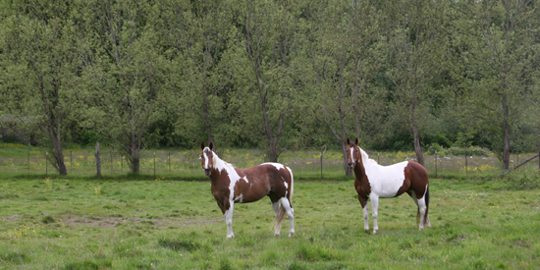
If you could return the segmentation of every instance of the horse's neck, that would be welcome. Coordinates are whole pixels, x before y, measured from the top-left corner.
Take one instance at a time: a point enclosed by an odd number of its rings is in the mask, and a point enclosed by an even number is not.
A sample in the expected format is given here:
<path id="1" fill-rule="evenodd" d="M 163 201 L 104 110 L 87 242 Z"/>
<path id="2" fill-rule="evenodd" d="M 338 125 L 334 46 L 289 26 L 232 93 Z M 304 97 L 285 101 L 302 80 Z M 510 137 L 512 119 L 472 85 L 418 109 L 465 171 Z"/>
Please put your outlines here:
<path id="1" fill-rule="evenodd" d="M 222 168 L 228 167 L 233 168 L 232 164 L 229 163 L 221 159 L 214 153 L 214 159 L 213 161 L 215 168 L 217 164 L 217 167 Z"/>
<path id="2" fill-rule="evenodd" d="M 358 178 L 364 178 L 362 177 L 366 174 L 365 171 L 365 167 L 363 163 L 364 162 L 358 162 L 358 160 L 356 165 L 355 165 L 353 170 L 355 174 Z"/>
<path id="3" fill-rule="evenodd" d="M 235 173 L 236 170 L 235 169 L 233 165 L 221 159 L 214 153 L 213 158 L 214 169 L 219 171 L 221 174 L 221 170 L 225 170 L 230 172 L 228 173 Z M 232 177 L 232 175 L 229 175 L 229 177 Z"/>
<path id="4" fill-rule="evenodd" d="M 355 167 L 354 166 L 354 171 L 356 178 L 361 179 L 367 179 L 367 176 L 366 171 L 375 169 L 376 164 L 373 164 L 369 159 L 369 157 L 365 157 L 361 154 L 359 159 L 357 159 L 357 163 Z"/>

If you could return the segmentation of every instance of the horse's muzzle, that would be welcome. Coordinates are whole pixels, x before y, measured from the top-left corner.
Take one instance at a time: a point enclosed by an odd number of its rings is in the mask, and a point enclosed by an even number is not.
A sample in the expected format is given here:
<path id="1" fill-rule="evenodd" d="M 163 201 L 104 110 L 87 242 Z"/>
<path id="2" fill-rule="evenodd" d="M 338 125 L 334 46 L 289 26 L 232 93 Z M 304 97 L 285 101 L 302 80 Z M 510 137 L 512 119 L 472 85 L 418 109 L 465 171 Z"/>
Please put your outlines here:
<path id="1" fill-rule="evenodd" d="M 354 169 L 355 165 L 355 163 L 348 163 L 349 168 Z"/>
<path id="2" fill-rule="evenodd" d="M 206 175 L 209 176 L 211 175 L 211 168 L 206 169 L 206 167 L 204 170 Z"/>

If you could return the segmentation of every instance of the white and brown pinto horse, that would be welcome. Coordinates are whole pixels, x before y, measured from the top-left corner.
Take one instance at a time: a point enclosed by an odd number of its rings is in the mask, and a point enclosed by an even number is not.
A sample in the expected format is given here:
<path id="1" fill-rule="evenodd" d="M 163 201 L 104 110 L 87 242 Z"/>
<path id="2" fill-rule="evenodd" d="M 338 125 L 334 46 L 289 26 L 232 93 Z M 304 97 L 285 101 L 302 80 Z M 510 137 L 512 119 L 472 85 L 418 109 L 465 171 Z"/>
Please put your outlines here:
<path id="1" fill-rule="evenodd" d="M 234 203 L 245 203 L 257 201 L 266 196 L 270 198 L 276 217 L 275 235 L 280 235 L 281 223 L 286 212 L 289 218 L 290 227 L 289 236 L 295 233 L 294 228 L 294 210 L 292 206 L 293 186 L 294 182 L 292 172 L 290 168 L 278 163 L 264 163 L 250 168 L 242 169 L 234 167 L 233 165 L 222 160 L 218 156 L 213 150 L 213 143 L 211 142 L 207 148 L 202 142 L 201 146 L 202 152 L 200 157 L 205 174 L 211 179 L 211 191 L 224 215 L 227 226 L 227 238 L 235 237 L 232 228 L 232 222 Z"/>
<path id="2" fill-rule="evenodd" d="M 355 172 L 355 188 L 358 194 L 358 198 L 363 209 L 364 225 L 364 230 L 369 230 L 367 200 L 371 200 L 374 225 L 373 234 L 378 230 L 377 215 L 378 217 L 378 206 L 379 198 L 389 198 L 396 197 L 406 192 L 407 194 L 411 196 L 418 208 L 417 215 L 417 222 L 421 231 L 425 227 L 431 227 L 428 216 L 429 200 L 429 191 L 428 174 L 425 168 L 421 164 L 410 161 L 406 161 L 387 166 L 381 166 L 374 160 L 369 158 L 366 152 L 358 146 L 358 139 L 353 143 L 347 138 L 348 149 L 347 156 L 348 166 Z"/>

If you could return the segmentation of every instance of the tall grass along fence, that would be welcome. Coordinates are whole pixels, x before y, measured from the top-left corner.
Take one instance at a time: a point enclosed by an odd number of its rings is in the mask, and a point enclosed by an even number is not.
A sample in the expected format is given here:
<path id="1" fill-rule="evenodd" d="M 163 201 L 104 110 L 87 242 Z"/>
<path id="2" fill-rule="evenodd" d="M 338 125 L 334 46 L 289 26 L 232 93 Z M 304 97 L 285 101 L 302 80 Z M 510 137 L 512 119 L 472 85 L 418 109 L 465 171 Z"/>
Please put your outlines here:
<path id="1" fill-rule="evenodd" d="M 170 177 L 192 179 L 205 178 L 199 160 L 200 150 L 193 150 L 164 149 L 160 150 L 146 150 L 142 152 L 140 163 L 140 173 L 157 177 Z M 472 154 L 452 154 L 436 152 L 425 156 L 425 165 L 431 177 L 441 177 L 452 175 L 489 176 L 502 172 L 502 164 L 493 154 L 484 155 Z M 319 151 L 313 150 L 284 151 L 280 157 L 280 162 L 290 167 L 296 175 L 305 178 L 344 178 L 343 161 L 342 153 L 335 149 L 329 149 L 323 154 Z M 0 144 L 0 173 L 15 175 L 59 175 L 46 158 L 49 153 L 42 149 L 23 145 L 11 144 Z M 96 166 L 95 149 L 67 149 L 64 153 L 68 175 L 92 177 L 96 175 Z M 241 168 L 254 166 L 266 161 L 262 151 L 253 149 L 237 149 L 219 148 L 218 155 L 223 159 Z M 110 148 L 103 148 L 101 152 L 102 176 L 118 176 L 130 173 L 130 169 L 125 157 Z M 370 157 L 382 165 L 388 165 L 407 160 L 415 160 L 414 152 L 379 152 L 366 150 Z M 515 165 L 534 154 L 512 154 L 511 159 L 511 164 Z M 520 170 L 538 170 L 536 161 L 523 166 Z"/>

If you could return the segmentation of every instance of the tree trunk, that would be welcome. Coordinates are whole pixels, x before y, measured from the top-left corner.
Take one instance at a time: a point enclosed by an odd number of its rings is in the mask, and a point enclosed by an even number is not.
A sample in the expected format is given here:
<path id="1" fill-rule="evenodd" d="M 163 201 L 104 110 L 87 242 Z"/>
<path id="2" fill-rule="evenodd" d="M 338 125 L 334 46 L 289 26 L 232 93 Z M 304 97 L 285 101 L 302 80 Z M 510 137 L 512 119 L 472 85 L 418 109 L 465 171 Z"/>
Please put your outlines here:
<path id="1" fill-rule="evenodd" d="M 539 174 L 540 172 L 540 157 L 539 158 Z M 539 152 L 538 152 L 540 156 L 540 141 L 539 142 Z"/>
<path id="2" fill-rule="evenodd" d="M 64 158 L 61 144 L 60 140 L 60 132 L 59 130 L 57 134 L 54 133 L 54 128 L 51 123 L 53 122 L 49 121 L 48 126 L 49 132 L 51 139 L 53 147 L 54 152 L 53 153 L 53 157 L 49 161 L 53 162 L 53 166 L 56 168 L 60 175 L 67 175 L 67 169 L 64 162 Z"/>
<path id="3" fill-rule="evenodd" d="M 95 154 L 96 162 L 96 167 L 97 171 L 96 178 L 100 178 L 102 177 L 101 172 L 101 163 L 100 150 L 100 146 L 99 142 L 96 142 L 96 150 Z"/>
<path id="4" fill-rule="evenodd" d="M 64 159 L 63 153 L 60 149 L 60 151 L 56 153 L 56 162 L 58 167 L 58 171 L 60 175 L 67 175 L 67 168 L 65 164 Z"/>
<path id="5" fill-rule="evenodd" d="M 136 174 L 140 172 L 140 159 L 137 147 L 136 146 L 135 142 L 132 142 L 131 153 L 130 159 L 131 171 Z"/>
<path id="6" fill-rule="evenodd" d="M 503 123 L 503 130 L 504 134 L 503 141 L 503 157 L 502 155 L 503 162 L 503 166 L 504 170 L 508 170 L 509 169 L 510 157 L 510 144 L 509 125 L 508 121 L 509 117 L 509 110 L 507 102 L 507 95 L 503 93 L 502 99 L 502 103 L 504 116 Z"/>
<path id="7" fill-rule="evenodd" d="M 350 167 L 349 167 L 347 163 L 348 163 L 347 158 L 347 152 L 348 146 L 346 142 L 346 141 L 341 140 L 341 142 L 343 157 L 344 161 L 343 164 L 346 174 L 346 176 L 353 176 L 353 172 Z"/>
<path id="8" fill-rule="evenodd" d="M 275 143 L 271 142 L 269 146 L 268 161 L 271 162 L 277 162 L 278 160 L 279 154 L 277 150 L 277 143 Z"/>
<path id="9" fill-rule="evenodd" d="M 212 143 L 214 146 L 214 152 L 218 153 L 217 152 L 217 147 L 214 141 L 211 125 L 210 126 L 209 121 L 207 121 L 206 128 L 208 136 L 208 137 L 207 145 L 210 145 Z"/>
<path id="10" fill-rule="evenodd" d="M 413 110 L 412 117 L 413 130 L 414 144 L 414 149 L 416 154 L 417 162 L 423 166 L 424 166 L 424 157 L 421 148 L 420 144 L 418 128 L 415 115 L 415 113 Z"/>

